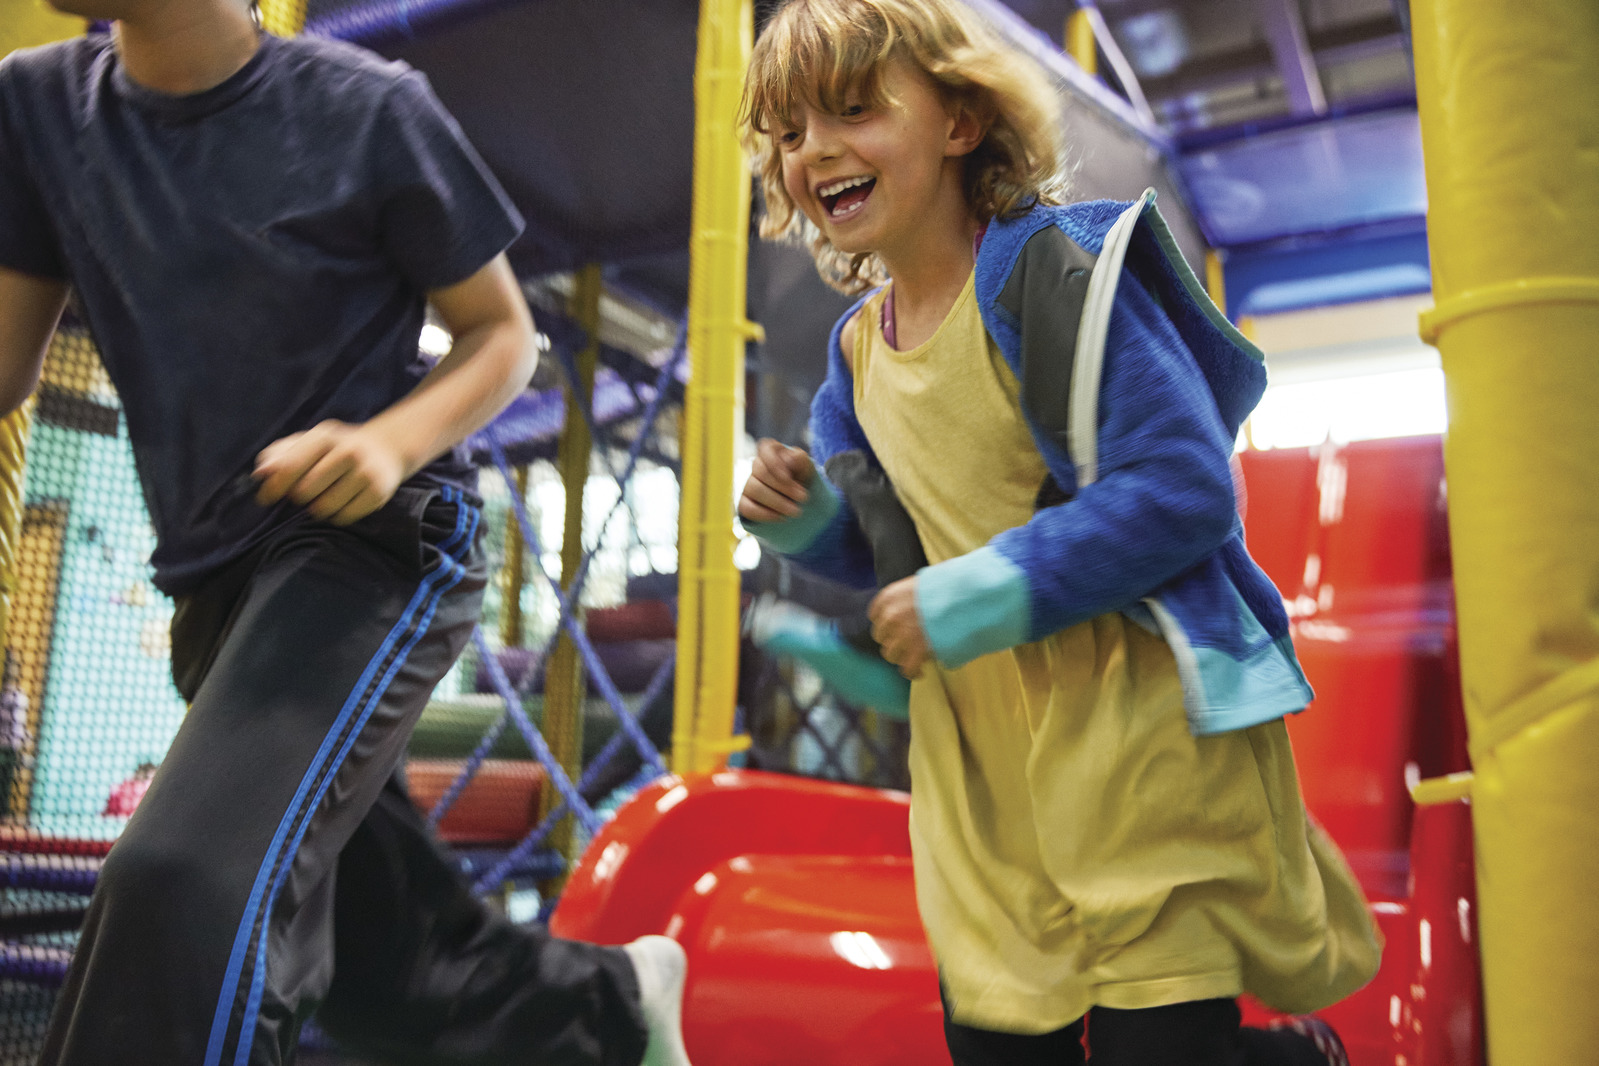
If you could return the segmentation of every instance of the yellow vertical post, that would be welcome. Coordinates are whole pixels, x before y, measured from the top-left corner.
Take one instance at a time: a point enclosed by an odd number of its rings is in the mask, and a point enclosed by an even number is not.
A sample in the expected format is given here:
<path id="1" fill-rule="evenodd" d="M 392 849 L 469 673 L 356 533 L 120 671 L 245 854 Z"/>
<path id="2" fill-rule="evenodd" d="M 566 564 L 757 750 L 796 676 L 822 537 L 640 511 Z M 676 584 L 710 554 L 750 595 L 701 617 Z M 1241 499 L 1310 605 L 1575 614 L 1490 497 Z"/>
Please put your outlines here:
<path id="1" fill-rule="evenodd" d="M 296 35 L 303 30 L 307 12 L 307 0 L 260 0 L 259 6 L 262 28 L 276 36 L 287 37 Z"/>
<path id="2" fill-rule="evenodd" d="M 1221 254 L 1214 250 L 1207 250 L 1205 260 L 1205 276 L 1207 292 L 1213 303 L 1225 313 L 1227 310 L 1225 288 L 1225 275 L 1224 264 Z"/>
<path id="3" fill-rule="evenodd" d="M 526 549 L 517 509 L 514 505 L 507 510 L 505 536 L 505 562 L 501 577 L 501 642 L 504 647 L 521 646 L 524 638 L 524 623 L 521 599 L 525 584 Z M 514 468 L 513 489 L 518 500 L 526 505 L 529 468 L 524 464 Z"/>
<path id="4" fill-rule="evenodd" d="M 1079 9 L 1072 12 L 1067 19 L 1065 33 L 1066 51 L 1077 64 L 1087 73 L 1092 76 L 1097 76 L 1097 64 L 1098 54 L 1092 21 L 1087 11 Z"/>
<path id="5" fill-rule="evenodd" d="M 69 38 L 85 32 L 86 23 L 83 18 L 60 14 L 40 0 L 8 0 L 3 6 L 6 18 L 0 20 L 0 57 L 20 48 L 38 46 Z"/>
<path id="6" fill-rule="evenodd" d="M 25 502 L 23 490 L 25 477 L 26 445 L 31 428 L 34 401 L 30 398 L 24 405 L 0 420 L 0 644 L 4 644 L 7 636 L 12 606 L 18 582 L 17 561 Z"/>
<path id="7" fill-rule="evenodd" d="M 753 0 L 701 0 L 696 75 L 696 118 L 688 337 L 692 372 L 685 399 L 679 550 L 679 634 L 675 704 L 673 767 L 680 773 L 712 770 L 724 764 L 731 749 L 737 672 L 739 585 L 734 561 L 733 468 L 742 427 L 744 399 L 744 345 L 752 330 L 746 319 L 746 274 L 749 232 L 750 174 L 737 132 L 737 112 L 743 75 L 753 42 Z"/>
<path id="8" fill-rule="evenodd" d="M 31 399 L 20 408 L 0 420 L 0 642 L 4 641 L 18 579 L 16 565 L 24 507 L 23 491 L 27 442 L 31 427 L 34 403 Z M 0 24 L 0 58 L 20 48 L 37 46 L 72 37 L 83 32 L 86 24 L 83 19 L 60 14 L 42 3 L 20 3 Z M 0 797 L 0 805 L 9 798 Z"/>
<path id="9" fill-rule="evenodd" d="M 1224 259 L 1222 253 L 1216 250 L 1207 250 L 1205 260 L 1205 277 L 1207 293 L 1212 302 L 1227 315 Z M 1235 323 L 1243 334 L 1251 340 L 1255 339 L 1254 323 L 1251 318 L 1244 316 L 1234 318 Z M 1246 446 L 1250 449 L 1254 448 L 1251 418 L 1246 418 L 1241 429 Z"/>
<path id="10" fill-rule="evenodd" d="M 1439 346 L 1446 376 L 1450 422 L 1446 452 L 1465 705 L 1474 775 L 1470 785 L 1475 834 L 1488 1047 L 1493 1066 L 1599 1062 L 1599 908 L 1594 901 L 1599 878 L 1599 512 L 1599 368 L 1593 348 L 1599 329 L 1599 125 L 1599 5 L 1590 0 L 1413 0 L 1413 35 L 1429 202 L 1429 231 L 1436 306 L 1422 317 L 1422 335 Z"/>
<path id="11" fill-rule="evenodd" d="M 580 406 L 591 403 L 599 350 L 601 278 L 599 265 L 588 265 L 578 272 L 571 303 L 571 314 L 587 333 L 588 341 L 575 358 L 576 380 L 568 381 L 564 427 L 559 440 L 557 461 L 565 492 L 561 585 L 564 590 L 570 588 L 581 565 L 584 493 L 589 473 L 592 437 Z M 556 760 L 574 781 L 581 772 L 584 682 L 582 661 L 570 636 L 563 629 L 547 664 L 543 724 L 543 734 Z M 575 859 L 573 819 L 568 815 L 552 830 L 549 846 L 559 854 Z M 547 781 L 543 793 L 545 810 L 550 810 L 561 801 L 552 781 Z M 546 883 L 546 892 L 558 892 L 565 881 L 565 875 Z"/>

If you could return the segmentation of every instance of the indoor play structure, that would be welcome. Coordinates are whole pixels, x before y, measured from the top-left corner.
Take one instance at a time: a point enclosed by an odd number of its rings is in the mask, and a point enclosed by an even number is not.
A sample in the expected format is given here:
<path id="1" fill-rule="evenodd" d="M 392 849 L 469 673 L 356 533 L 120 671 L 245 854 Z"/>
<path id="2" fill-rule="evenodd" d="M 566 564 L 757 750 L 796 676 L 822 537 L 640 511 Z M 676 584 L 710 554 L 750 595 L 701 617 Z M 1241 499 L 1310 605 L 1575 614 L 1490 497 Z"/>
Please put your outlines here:
<path id="1" fill-rule="evenodd" d="M 936 972 L 914 907 L 905 794 L 859 784 L 893 761 L 896 725 L 829 703 L 785 664 L 754 664 L 738 638 L 743 577 L 731 509 L 749 388 L 759 433 L 796 439 L 839 297 L 822 288 L 802 251 L 751 244 L 749 177 L 733 128 L 739 81 L 759 14 L 754 0 L 263 0 L 273 33 L 319 32 L 364 44 L 424 70 L 530 222 L 511 256 L 551 349 L 535 388 L 471 442 L 497 515 L 490 545 L 504 562 L 473 650 L 419 724 L 407 761 L 410 790 L 477 889 L 564 935 L 615 943 L 662 931 L 690 952 L 685 1033 L 695 1063 L 944 1064 Z M 1586 0 L 1372 0 L 1355 26 L 1399 26 L 1415 76 L 1399 94 L 1343 105 L 1315 64 L 1333 53 L 1371 58 L 1390 30 L 1308 33 L 1298 0 L 1253 5 L 1284 114 L 1230 113 L 1212 68 L 1150 74 L 1148 56 L 1123 54 L 1134 24 L 1212 0 L 968 0 L 988 21 L 1045 65 L 1059 88 L 1079 196 L 1129 198 L 1153 186 L 1181 247 L 1233 318 L 1404 292 L 1432 292 L 1419 330 L 1443 354 L 1449 434 L 1240 452 L 1240 498 L 1250 549 L 1282 592 L 1317 703 L 1289 724 L 1308 806 L 1349 856 L 1388 942 L 1374 983 L 1329 1011 L 1357 1066 L 1461 1066 L 1599 1062 L 1599 911 L 1589 901 L 1599 877 L 1599 611 L 1595 611 L 1599 378 L 1584 356 L 1599 327 L 1599 110 L 1599 9 Z M 183 710 L 164 673 L 166 606 L 144 580 L 149 541 L 117 407 L 84 328 L 68 319 L 55 340 L 37 401 L 0 424 L 0 591 L 27 721 L 7 759 L 0 841 L 0 1064 L 30 1062 L 98 871 L 146 763 L 156 763 Z M 31 2 L 0 31 L 4 51 L 85 30 Z M 775 728 L 750 691 L 756 677 L 778 680 L 783 760 L 750 737 Z M 647 479 L 675 477 L 672 532 L 651 531 Z M 311 1034 L 307 1054 L 337 1055 Z"/>

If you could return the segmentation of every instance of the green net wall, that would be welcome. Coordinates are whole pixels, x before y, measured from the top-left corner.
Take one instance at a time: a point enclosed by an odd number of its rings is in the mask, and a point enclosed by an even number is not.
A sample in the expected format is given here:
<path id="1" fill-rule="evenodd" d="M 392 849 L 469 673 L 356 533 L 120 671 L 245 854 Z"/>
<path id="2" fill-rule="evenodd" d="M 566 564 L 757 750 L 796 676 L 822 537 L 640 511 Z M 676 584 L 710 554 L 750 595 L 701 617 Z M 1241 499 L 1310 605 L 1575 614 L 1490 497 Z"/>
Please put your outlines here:
<path id="1" fill-rule="evenodd" d="M 24 483 L 24 506 L 12 616 L 5 640 L 5 678 L 0 693 L 0 831 L 5 843 L 0 920 L 0 1063 L 32 1062 L 104 848 L 118 835 L 179 726 L 185 708 L 169 677 L 170 602 L 152 587 L 147 559 L 154 546 L 119 405 L 84 329 L 69 319 L 53 341 L 34 408 Z"/>

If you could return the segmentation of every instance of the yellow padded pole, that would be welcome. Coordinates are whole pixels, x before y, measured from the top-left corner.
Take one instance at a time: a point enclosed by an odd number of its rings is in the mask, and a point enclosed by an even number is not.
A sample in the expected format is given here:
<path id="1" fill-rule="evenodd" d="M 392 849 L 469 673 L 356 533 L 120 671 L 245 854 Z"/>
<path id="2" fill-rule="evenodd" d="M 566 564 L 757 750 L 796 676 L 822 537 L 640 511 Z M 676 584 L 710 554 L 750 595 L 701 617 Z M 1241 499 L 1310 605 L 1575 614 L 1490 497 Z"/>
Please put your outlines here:
<path id="1" fill-rule="evenodd" d="M 680 773 L 711 770 L 723 766 L 732 749 L 739 636 L 739 579 L 734 561 L 734 461 L 744 418 L 744 345 L 753 330 L 746 318 L 746 276 L 749 232 L 750 172 L 737 132 L 737 112 L 743 76 L 753 42 L 753 0 L 701 0 L 696 75 L 696 117 L 688 336 L 692 375 L 686 392 L 682 459 L 683 481 L 679 544 L 679 628 L 672 767 Z"/>
<path id="2" fill-rule="evenodd" d="M 1599 1063 L 1599 773 L 1599 372 L 1595 346 L 1599 330 L 1599 5 L 1592 0 L 1412 0 L 1414 45 L 1429 199 L 1429 229 L 1436 307 L 1422 316 L 1423 336 L 1439 346 L 1446 375 L 1450 421 L 1446 450 L 1464 693 L 1474 776 L 1469 786 L 1474 817 L 1489 1058 L 1493 1066 Z"/>

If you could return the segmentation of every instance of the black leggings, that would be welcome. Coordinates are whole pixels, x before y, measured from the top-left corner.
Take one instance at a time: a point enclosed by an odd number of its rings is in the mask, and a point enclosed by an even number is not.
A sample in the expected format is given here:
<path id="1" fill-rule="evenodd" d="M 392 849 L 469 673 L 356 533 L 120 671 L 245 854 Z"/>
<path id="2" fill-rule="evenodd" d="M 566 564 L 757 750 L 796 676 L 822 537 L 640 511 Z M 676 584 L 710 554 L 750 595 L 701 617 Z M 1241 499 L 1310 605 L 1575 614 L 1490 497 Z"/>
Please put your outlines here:
<path id="1" fill-rule="evenodd" d="M 945 1016 L 946 1038 L 954 1066 L 1082 1066 L 1086 1061 L 1096 1066 L 1327 1066 L 1327 1061 L 1309 1039 L 1289 1030 L 1261 1030 L 1241 1027 L 1239 1009 L 1233 999 L 1212 999 L 1139 1010 L 1093 1009 L 1086 1017 L 1049 1034 L 1023 1035 L 985 1031 L 957 1024 Z M 1090 1054 L 1084 1055 L 1085 1020 Z"/>

